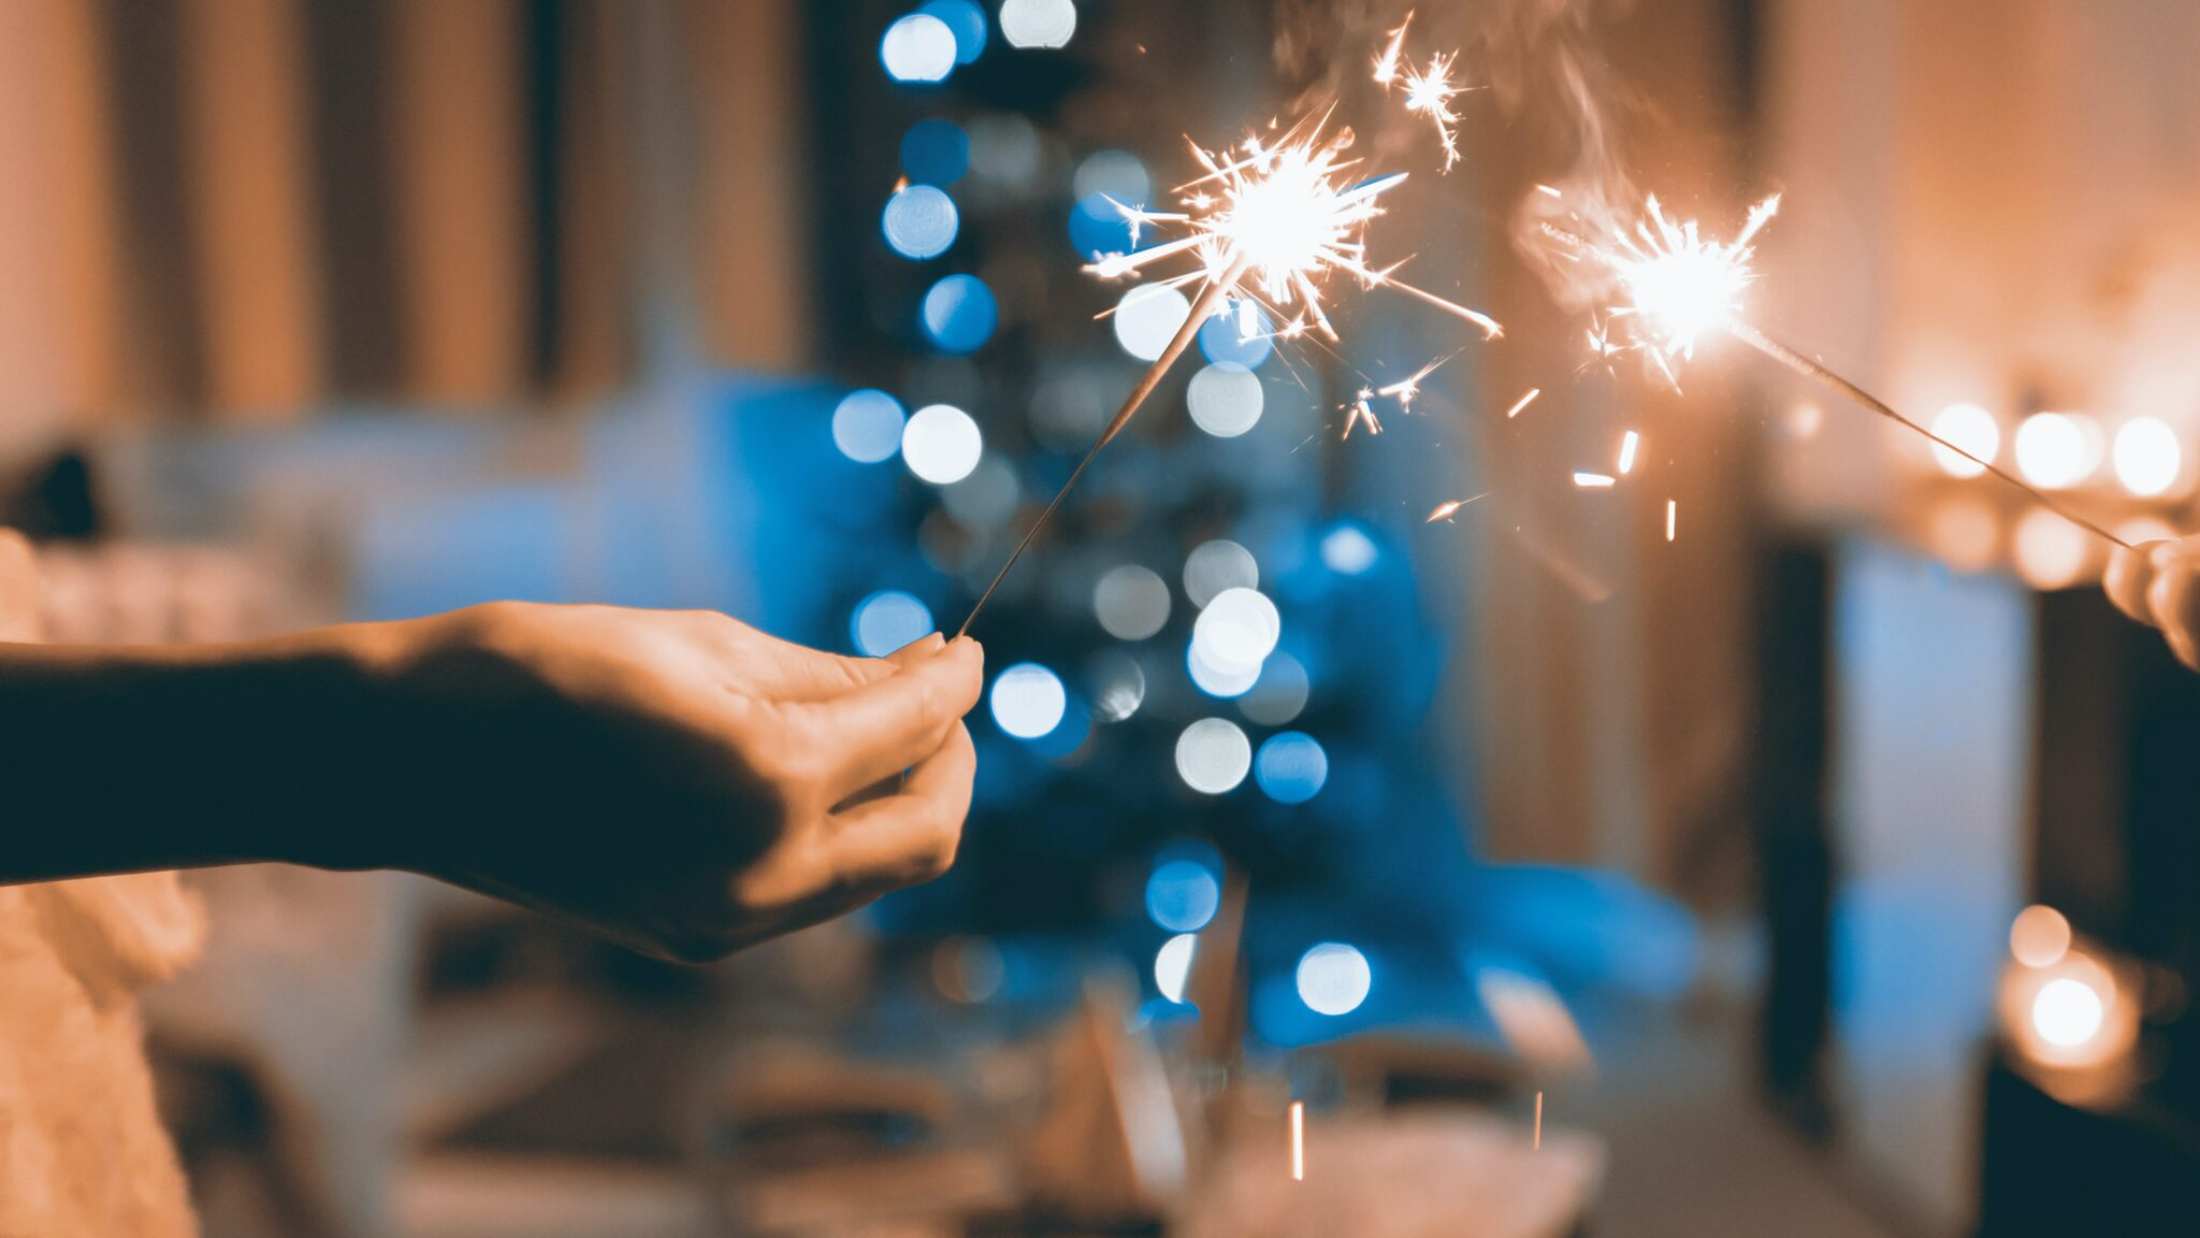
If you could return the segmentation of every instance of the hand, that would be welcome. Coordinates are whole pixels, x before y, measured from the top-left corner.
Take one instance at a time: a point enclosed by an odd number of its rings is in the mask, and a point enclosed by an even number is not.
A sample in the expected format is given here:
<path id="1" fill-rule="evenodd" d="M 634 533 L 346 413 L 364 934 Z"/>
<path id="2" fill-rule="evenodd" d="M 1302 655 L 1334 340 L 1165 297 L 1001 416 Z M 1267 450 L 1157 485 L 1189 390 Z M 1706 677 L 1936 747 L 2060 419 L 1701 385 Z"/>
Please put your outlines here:
<path id="1" fill-rule="evenodd" d="M 938 876 L 951 865 L 971 796 L 975 756 L 961 717 L 978 701 L 983 655 L 975 641 L 928 637 L 886 661 L 841 657 L 782 642 L 720 614 L 498 603 L 412 623 L 349 628 L 364 645 L 395 645 L 377 659 L 391 711 L 362 739 L 392 756 L 381 777 L 404 784 L 362 827 L 399 821 L 394 862 L 378 849 L 350 857 L 414 870 L 580 921 L 652 953 L 698 962 L 844 912 L 891 890 Z"/>
<path id="2" fill-rule="evenodd" d="M 2116 549 L 2104 579 L 2104 587 L 2111 601 L 2129 617 L 2161 628 L 2172 651 L 2187 667 L 2200 672 L 2200 535 L 2179 540 L 2147 542 L 2133 549 Z"/>
<path id="3" fill-rule="evenodd" d="M 13 529 L 0 528 L 0 641 L 32 641 L 39 636 L 40 593 L 38 564 L 30 544 Z"/>

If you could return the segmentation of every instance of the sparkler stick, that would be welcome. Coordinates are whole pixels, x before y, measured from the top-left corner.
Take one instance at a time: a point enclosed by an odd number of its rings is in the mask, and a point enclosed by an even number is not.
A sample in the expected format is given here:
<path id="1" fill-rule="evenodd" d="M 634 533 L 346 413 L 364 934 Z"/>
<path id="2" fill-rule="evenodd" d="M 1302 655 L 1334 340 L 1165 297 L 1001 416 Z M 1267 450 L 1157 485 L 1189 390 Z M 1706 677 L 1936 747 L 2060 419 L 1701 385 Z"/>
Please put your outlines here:
<path id="1" fill-rule="evenodd" d="M 1161 353 L 1142 376 L 1104 430 L 1082 456 L 1072 472 L 1034 522 L 1028 528 L 975 603 L 957 631 L 958 638 L 966 634 L 984 606 L 1073 489 L 1092 461 L 1126 426 L 1183 353 L 1227 293 L 1246 270 L 1250 260 L 1241 256 L 1217 279 L 1212 280 L 1192 306 L 1189 315 Z"/>
<path id="2" fill-rule="evenodd" d="M 1727 333 L 1797 373 L 1830 386 L 1867 409 L 1930 440 L 2014 486 L 2063 519 L 2121 548 L 2132 549 L 2131 542 L 2059 503 L 2042 490 L 1905 415 L 1835 371 L 1768 336 L 1750 324 L 1737 320 L 1727 323 Z"/>

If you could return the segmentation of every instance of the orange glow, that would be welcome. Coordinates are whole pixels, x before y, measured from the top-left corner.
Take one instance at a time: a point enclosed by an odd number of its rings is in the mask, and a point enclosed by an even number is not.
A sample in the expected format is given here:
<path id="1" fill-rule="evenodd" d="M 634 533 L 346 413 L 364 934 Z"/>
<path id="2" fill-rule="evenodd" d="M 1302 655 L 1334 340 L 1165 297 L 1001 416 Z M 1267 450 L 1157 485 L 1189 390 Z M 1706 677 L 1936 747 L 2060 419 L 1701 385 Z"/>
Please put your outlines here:
<path id="1" fill-rule="evenodd" d="M 2068 951 L 2073 936 L 2067 919 L 2058 911 L 2042 904 L 2034 904 L 2023 909 L 2012 922 L 2009 938 L 2012 956 L 2026 966 L 2036 968 L 2048 967 L 2060 961 Z"/>

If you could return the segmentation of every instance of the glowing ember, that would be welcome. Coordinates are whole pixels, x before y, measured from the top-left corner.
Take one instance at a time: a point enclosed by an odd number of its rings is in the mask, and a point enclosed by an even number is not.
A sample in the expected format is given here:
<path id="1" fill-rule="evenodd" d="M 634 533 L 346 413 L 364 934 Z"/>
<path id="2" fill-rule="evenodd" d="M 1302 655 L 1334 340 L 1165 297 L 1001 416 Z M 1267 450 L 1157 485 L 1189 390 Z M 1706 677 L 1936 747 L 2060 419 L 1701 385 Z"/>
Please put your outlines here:
<path id="1" fill-rule="evenodd" d="M 1295 1181 L 1303 1181 L 1305 1169 L 1304 1160 L 1304 1101 L 1292 1101 L 1289 1108 L 1290 1158 L 1291 1177 Z"/>
<path id="2" fill-rule="evenodd" d="M 1506 419 L 1515 418 L 1539 397 L 1541 393 L 1541 388 L 1530 388 L 1506 411 Z"/>
<path id="3" fill-rule="evenodd" d="M 1577 471 L 1572 474 L 1573 484 L 1580 488 L 1589 489 L 1601 489 L 1614 487 L 1616 479 L 1609 475 L 1598 473 Z"/>
<path id="4" fill-rule="evenodd" d="M 1635 463 L 1640 440 L 1639 434 L 1633 430 L 1627 430 L 1624 435 L 1618 453 L 1617 470 L 1623 476 L 1631 473 Z"/>
<path id="5" fill-rule="evenodd" d="M 1423 523 L 1432 524 L 1441 521 L 1449 521 L 1462 509 L 1486 497 L 1488 491 L 1465 499 L 1447 500 L 1435 505 Z"/>
<path id="6" fill-rule="evenodd" d="M 1665 525 L 1665 539 L 1669 544 L 1675 540 L 1677 524 L 1677 500 L 1669 499 L 1666 506 Z"/>

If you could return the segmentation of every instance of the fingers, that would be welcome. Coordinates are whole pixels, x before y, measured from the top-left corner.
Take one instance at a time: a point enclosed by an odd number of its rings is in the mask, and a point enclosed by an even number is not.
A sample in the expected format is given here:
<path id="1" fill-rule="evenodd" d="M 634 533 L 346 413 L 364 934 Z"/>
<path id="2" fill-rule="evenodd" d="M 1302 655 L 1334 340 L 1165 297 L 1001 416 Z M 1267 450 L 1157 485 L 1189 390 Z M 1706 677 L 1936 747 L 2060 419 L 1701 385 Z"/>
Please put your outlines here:
<path id="1" fill-rule="evenodd" d="M 2174 555 L 2158 565 L 2146 593 L 2147 606 L 2153 621 L 2161 627 L 2172 652 L 2190 669 L 2200 672 L 2200 565 L 2192 555 Z"/>
<path id="2" fill-rule="evenodd" d="M 938 877 L 952 865 L 971 800 L 976 756 L 967 728 L 957 722 L 937 750 L 916 765 L 901 793 L 863 803 L 838 815 L 833 822 L 836 877 L 843 885 L 859 889 L 894 888 Z"/>
<path id="3" fill-rule="evenodd" d="M 950 727 L 976 704 L 982 685 L 983 655 L 975 640 L 959 639 L 928 655 L 913 655 L 891 675 L 827 701 L 789 705 L 791 739 L 821 752 L 826 802 L 837 802 L 918 763 L 936 751 Z"/>
<path id="4" fill-rule="evenodd" d="M 2149 624 L 2154 622 L 2147 601 L 2147 594 L 2156 572 L 2155 559 L 2157 551 L 2174 550 L 2174 543 L 2153 540 L 2131 548 L 2117 548 L 2113 553 L 2103 579 L 2104 590 L 2113 604 L 2130 619 Z"/>

